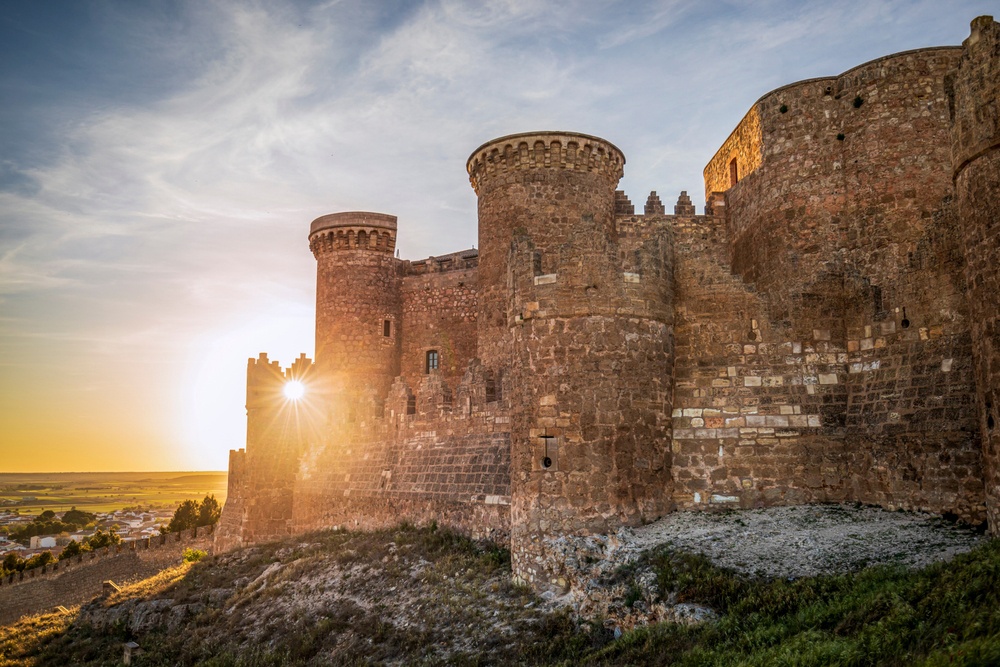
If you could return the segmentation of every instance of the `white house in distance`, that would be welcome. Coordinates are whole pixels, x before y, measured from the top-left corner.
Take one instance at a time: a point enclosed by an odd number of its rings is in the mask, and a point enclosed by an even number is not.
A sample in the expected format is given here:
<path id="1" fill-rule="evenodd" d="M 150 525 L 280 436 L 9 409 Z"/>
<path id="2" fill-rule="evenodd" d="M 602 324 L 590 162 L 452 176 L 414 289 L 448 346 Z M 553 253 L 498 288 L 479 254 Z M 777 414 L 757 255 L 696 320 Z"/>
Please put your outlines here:
<path id="1" fill-rule="evenodd" d="M 33 549 L 56 548 L 56 536 L 31 536 L 29 544 L 29 548 Z"/>

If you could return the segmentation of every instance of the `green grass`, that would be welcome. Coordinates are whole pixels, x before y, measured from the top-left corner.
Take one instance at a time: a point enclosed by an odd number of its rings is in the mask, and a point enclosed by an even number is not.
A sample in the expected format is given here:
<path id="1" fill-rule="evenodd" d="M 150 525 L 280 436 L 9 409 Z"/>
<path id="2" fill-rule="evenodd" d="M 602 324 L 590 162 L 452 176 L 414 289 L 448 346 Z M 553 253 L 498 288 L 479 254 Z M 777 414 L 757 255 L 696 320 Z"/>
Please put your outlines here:
<path id="1" fill-rule="evenodd" d="M 649 665 L 771 667 L 1000 665 L 1000 541 L 993 540 L 952 561 L 915 571 L 883 566 L 845 575 L 769 581 L 752 579 L 713 566 L 703 558 L 663 549 L 646 553 L 639 562 L 616 572 L 612 581 L 624 591 L 623 604 L 638 603 L 645 595 L 637 577 L 652 570 L 660 598 L 709 606 L 719 614 L 717 620 L 695 626 L 659 624 L 626 632 L 617 640 L 602 619 L 580 620 L 565 611 L 545 610 L 537 596 L 511 581 L 509 551 L 496 545 L 478 543 L 447 530 L 401 526 L 393 530 L 366 532 L 324 532 L 183 565 L 126 589 L 99 604 L 105 607 L 136 603 L 137 599 L 167 598 L 200 609 L 175 628 L 158 627 L 135 635 L 122 625 L 98 629 L 69 615 L 33 617 L 0 632 L 0 665 L 116 664 L 124 641 L 135 640 L 145 648 L 142 665 L 207 665 L 221 667 L 288 665 L 374 665 L 389 662 L 412 665 Z M 324 604 L 289 605 L 291 599 L 320 599 L 332 590 L 341 595 Z M 402 604 L 421 609 L 417 623 L 405 621 Z M 273 573 L 265 587 L 258 578 L 270 567 Z"/>
<path id="2" fill-rule="evenodd" d="M 872 568 L 853 574 L 805 578 L 794 581 L 754 581 L 714 567 L 700 557 L 663 551 L 647 555 L 647 563 L 655 569 L 661 595 L 675 594 L 677 600 L 705 604 L 721 613 L 718 622 L 695 627 L 658 626 L 634 632 L 589 657 L 596 664 L 788 666 L 829 666 L 1000 665 L 1000 542 L 994 540 L 952 561 L 913 571 L 891 566 Z"/>

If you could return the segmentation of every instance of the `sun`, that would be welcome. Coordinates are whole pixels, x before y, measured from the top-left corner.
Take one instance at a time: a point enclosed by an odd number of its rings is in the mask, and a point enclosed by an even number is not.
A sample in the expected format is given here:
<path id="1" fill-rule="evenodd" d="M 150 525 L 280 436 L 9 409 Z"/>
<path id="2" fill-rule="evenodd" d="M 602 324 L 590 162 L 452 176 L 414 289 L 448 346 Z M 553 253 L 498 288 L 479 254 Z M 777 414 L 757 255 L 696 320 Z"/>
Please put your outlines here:
<path id="1" fill-rule="evenodd" d="M 293 380 L 286 383 L 283 388 L 284 395 L 290 400 L 298 400 L 305 394 L 305 387 L 303 383 L 297 380 Z"/>

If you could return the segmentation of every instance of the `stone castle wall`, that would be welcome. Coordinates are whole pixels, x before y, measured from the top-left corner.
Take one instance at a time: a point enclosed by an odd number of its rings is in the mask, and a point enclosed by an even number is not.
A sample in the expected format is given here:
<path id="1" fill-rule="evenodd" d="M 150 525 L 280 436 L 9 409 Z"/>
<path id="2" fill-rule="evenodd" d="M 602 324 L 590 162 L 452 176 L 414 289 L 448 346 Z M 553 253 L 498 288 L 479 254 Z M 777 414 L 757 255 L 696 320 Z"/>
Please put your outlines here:
<path id="1" fill-rule="evenodd" d="M 948 99 L 944 78 L 956 65 L 961 49 L 948 47 L 894 54 L 860 66 L 837 77 L 815 79 L 784 87 L 762 97 L 729 142 L 747 136 L 760 138 L 761 162 L 726 192 L 727 233 L 732 270 L 765 297 L 767 310 L 759 315 L 783 341 L 806 346 L 813 340 L 827 351 L 827 378 L 837 374 L 833 395 L 827 395 L 822 434 L 845 446 L 834 468 L 846 487 L 829 493 L 888 506 L 954 512 L 971 521 L 983 520 L 982 488 L 977 476 L 980 443 L 973 423 L 971 347 L 960 247 L 948 201 L 951 194 Z"/>
<path id="2" fill-rule="evenodd" d="M 699 216 L 683 191 L 670 215 L 654 191 L 639 215 L 625 193 L 615 190 L 626 162 L 620 150 L 601 138 L 562 132 L 519 133 L 489 142 L 474 151 L 466 166 L 479 199 L 479 248 L 414 262 L 393 258 L 396 219 L 381 213 L 340 213 L 314 221 L 310 241 L 318 262 L 316 366 L 303 358 L 285 372 L 263 358 L 251 361 L 247 450 L 231 458 L 231 488 L 217 543 L 231 546 L 318 528 L 383 526 L 403 520 L 445 522 L 477 535 L 510 540 L 515 574 L 541 589 L 563 586 L 546 541 L 553 536 L 614 531 L 617 526 L 644 523 L 672 510 L 851 501 L 942 513 L 997 529 L 1000 480 L 1000 368 L 997 209 L 1000 41 L 996 23 L 984 16 L 964 45 L 887 55 L 834 77 L 808 80 L 777 89 L 759 99 L 705 167 L 706 212 Z M 299 376 L 311 383 L 312 398 L 294 407 L 278 395 L 280 383 Z M 439 367 L 427 367 L 431 350 Z"/>
<path id="3" fill-rule="evenodd" d="M 474 535 L 503 540 L 510 534 L 510 423 L 502 396 L 479 364 L 472 364 L 460 383 L 451 388 L 441 372 L 427 373 L 413 390 L 400 377 L 387 398 L 384 417 L 365 427 L 365 433 L 346 434 L 324 447 L 314 448 L 302 459 L 295 494 L 294 522 L 298 531 L 334 526 L 370 528 L 397 524 L 400 520 L 423 523 L 434 520 L 456 526 Z M 488 384 L 494 390 L 488 395 Z"/>
<path id="4" fill-rule="evenodd" d="M 981 17 L 972 22 L 972 33 L 966 41 L 963 56 L 950 82 L 951 90 L 950 110 L 953 116 L 952 147 L 955 190 L 962 233 L 974 363 L 978 392 L 975 424 L 983 438 L 983 475 L 986 481 L 988 512 L 992 527 L 1000 526 L 1000 25 L 989 17 Z"/>
<path id="5" fill-rule="evenodd" d="M 478 308 L 477 291 L 478 277 L 477 273 L 478 255 L 474 249 L 452 256 L 433 258 L 409 265 L 402 283 L 403 338 L 401 356 L 401 374 L 409 386 L 415 388 L 426 374 L 427 353 L 432 350 L 438 353 L 439 372 L 450 385 L 454 386 L 461 380 L 471 360 L 476 357 Z"/>
<path id="6" fill-rule="evenodd" d="M 830 328 L 818 328 L 801 337 L 770 318 L 767 299 L 732 274 L 728 264 L 725 221 L 722 217 L 679 216 L 673 221 L 677 242 L 677 350 L 673 418 L 675 500 L 681 508 L 733 507 L 839 501 L 846 499 L 842 416 L 845 405 L 845 349 L 834 340 Z"/>
<path id="7" fill-rule="evenodd" d="M 167 567 L 180 563 L 185 549 L 213 550 L 212 526 L 125 543 L 100 549 L 38 568 L 0 578 L 0 625 L 10 624 L 25 615 L 55 610 L 57 606 L 71 607 L 88 601 L 102 592 L 103 581 L 110 580 L 120 585 L 130 583 L 153 575 Z"/>

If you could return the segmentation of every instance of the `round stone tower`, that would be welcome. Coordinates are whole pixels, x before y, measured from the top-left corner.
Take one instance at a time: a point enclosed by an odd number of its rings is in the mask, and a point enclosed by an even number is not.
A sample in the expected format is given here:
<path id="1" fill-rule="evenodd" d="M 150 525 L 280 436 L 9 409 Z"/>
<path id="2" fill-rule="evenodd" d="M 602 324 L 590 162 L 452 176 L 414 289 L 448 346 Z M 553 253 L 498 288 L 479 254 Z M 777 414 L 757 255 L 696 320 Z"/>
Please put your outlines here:
<path id="1" fill-rule="evenodd" d="M 399 262 L 394 256 L 396 236 L 396 216 L 367 212 L 341 212 L 320 217 L 312 222 L 309 237 L 310 248 L 317 260 L 316 359 L 317 374 L 328 397 L 331 423 L 338 425 L 362 422 L 379 412 L 393 379 L 399 374 L 401 308 Z"/>
<path id="2" fill-rule="evenodd" d="M 989 16 L 981 16 L 972 21 L 970 37 L 963 43 L 963 55 L 952 81 L 952 155 L 956 199 L 963 232 L 968 297 L 983 449 L 983 464 L 989 525 L 993 533 L 1000 533 L 1000 25 Z"/>
<path id="3" fill-rule="evenodd" d="M 614 190 L 623 173 L 624 157 L 620 150 L 602 139 L 580 134 L 553 132 L 540 132 L 509 135 L 484 144 L 470 156 L 467 167 L 472 185 L 478 196 L 479 286 L 478 354 L 487 367 L 503 366 L 510 356 L 505 347 L 508 336 L 507 317 L 507 276 L 510 251 L 515 231 L 530 231 L 536 244 L 554 249 L 572 235 L 575 222 L 584 214 L 593 215 L 604 226 L 603 233 L 609 236 L 614 233 Z M 543 254 L 541 272 L 548 273 L 555 255 Z"/>
<path id="4" fill-rule="evenodd" d="M 672 260 L 670 244 L 651 242 L 628 272 L 623 272 L 614 214 L 615 188 L 623 172 L 624 156 L 616 146 L 596 137 L 559 131 L 510 135 L 482 145 L 469 159 L 468 172 L 479 198 L 480 304 L 479 352 L 486 366 L 507 368 L 511 391 L 511 546 L 514 574 L 539 589 L 566 587 L 558 556 L 547 538 L 608 532 L 654 519 L 666 511 L 670 496 L 669 451 L 673 347 L 672 336 Z"/>

